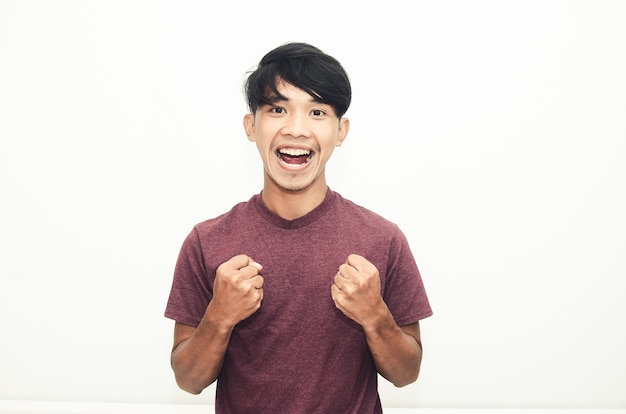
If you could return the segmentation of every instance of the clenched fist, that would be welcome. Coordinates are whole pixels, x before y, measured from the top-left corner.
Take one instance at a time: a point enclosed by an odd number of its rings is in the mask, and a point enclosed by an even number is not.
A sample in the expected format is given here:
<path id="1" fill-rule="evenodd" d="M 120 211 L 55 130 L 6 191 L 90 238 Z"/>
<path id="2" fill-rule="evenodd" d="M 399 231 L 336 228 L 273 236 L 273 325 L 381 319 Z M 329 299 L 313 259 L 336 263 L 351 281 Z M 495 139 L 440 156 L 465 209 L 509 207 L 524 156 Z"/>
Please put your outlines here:
<path id="1" fill-rule="evenodd" d="M 259 274 L 262 266 L 246 255 L 238 255 L 221 264 L 217 270 L 213 290 L 213 297 L 211 305 L 218 311 L 222 322 L 227 325 L 232 326 L 247 318 L 260 308 L 263 297 L 263 288 L 264 278 Z"/>
<path id="2" fill-rule="evenodd" d="M 336 307 L 341 310 L 344 314 L 356 322 L 363 326 L 377 317 L 383 304 L 381 293 L 381 286 L 379 272 L 376 266 L 360 255 L 351 254 L 339 268 L 339 272 L 335 275 L 333 284 L 331 287 L 331 294 Z"/>

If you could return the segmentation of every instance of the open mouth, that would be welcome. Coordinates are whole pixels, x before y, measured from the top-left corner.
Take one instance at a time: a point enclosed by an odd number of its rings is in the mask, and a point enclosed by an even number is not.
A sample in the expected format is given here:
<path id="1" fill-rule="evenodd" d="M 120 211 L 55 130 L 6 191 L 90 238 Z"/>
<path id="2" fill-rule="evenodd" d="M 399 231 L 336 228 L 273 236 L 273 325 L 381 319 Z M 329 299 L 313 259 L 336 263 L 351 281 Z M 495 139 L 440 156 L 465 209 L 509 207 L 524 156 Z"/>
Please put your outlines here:
<path id="1" fill-rule="evenodd" d="M 283 163 L 295 166 L 299 165 L 303 165 L 307 163 L 310 159 L 312 155 L 312 151 L 306 149 L 292 148 L 281 148 L 276 151 L 277 156 Z"/>

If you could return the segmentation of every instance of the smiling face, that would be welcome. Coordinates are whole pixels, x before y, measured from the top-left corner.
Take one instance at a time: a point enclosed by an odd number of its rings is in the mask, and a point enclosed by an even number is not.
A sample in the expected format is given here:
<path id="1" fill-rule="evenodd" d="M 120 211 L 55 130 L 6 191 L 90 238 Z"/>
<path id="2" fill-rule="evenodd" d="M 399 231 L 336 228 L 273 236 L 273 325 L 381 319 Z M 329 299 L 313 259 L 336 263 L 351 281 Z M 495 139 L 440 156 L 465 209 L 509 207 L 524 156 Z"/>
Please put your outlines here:
<path id="1" fill-rule="evenodd" d="M 336 147 L 341 145 L 347 134 L 349 127 L 348 119 L 344 118 L 338 119 L 333 108 L 329 105 L 318 102 L 306 92 L 288 83 L 279 80 L 276 85 L 278 91 L 285 99 L 278 97 L 271 99 L 273 104 L 260 106 L 255 113 L 244 115 L 244 127 L 249 140 L 256 143 L 264 165 L 265 181 L 265 190 L 274 190 L 291 193 L 310 191 L 326 192 L 325 165 Z"/>

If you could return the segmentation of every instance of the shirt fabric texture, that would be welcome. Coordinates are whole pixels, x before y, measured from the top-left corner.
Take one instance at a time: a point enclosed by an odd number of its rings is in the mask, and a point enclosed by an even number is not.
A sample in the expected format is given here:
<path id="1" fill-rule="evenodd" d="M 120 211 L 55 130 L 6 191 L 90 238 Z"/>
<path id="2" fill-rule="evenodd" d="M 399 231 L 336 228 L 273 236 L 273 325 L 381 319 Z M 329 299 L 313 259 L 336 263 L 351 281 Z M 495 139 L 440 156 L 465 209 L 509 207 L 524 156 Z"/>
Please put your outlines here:
<path id="1" fill-rule="evenodd" d="M 343 314 L 334 304 L 330 289 L 339 267 L 350 254 L 359 254 L 375 265 L 380 273 L 382 295 L 398 326 L 414 323 L 432 314 L 421 277 L 405 236 L 395 224 L 368 210 L 355 204 L 329 189 L 323 203 L 302 218 L 286 220 L 272 213 L 264 204 L 260 194 L 254 195 L 249 201 L 237 204 L 227 213 L 196 225 L 186 238 L 179 254 L 165 316 L 186 325 L 198 326 L 210 301 L 217 267 L 234 256 L 244 253 L 263 265 L 264 296 L 260 309 L 234 328 L 217 383 L 215 403 L 216 413 L 382 413 L 382 408 L 377 389 L 377 372 L 361 327 Z"/>

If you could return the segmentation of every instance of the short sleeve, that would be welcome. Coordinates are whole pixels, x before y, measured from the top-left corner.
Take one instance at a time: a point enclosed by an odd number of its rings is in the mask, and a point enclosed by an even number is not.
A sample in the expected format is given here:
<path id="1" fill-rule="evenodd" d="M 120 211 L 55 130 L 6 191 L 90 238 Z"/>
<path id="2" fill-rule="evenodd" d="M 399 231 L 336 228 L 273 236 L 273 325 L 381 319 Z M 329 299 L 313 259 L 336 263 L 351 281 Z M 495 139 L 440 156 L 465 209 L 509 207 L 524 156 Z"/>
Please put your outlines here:
<path id="1" fill-rule="evenodd" d="M 432 311 L 420 272 L 405 236 L 398 227 L 396 233 L 392 239 L 389 248 L 389 257 L 386 282 L 383 297 L 398 326 L 409 325 L 432 315 Z"/>
<path id="2" fill-rule="evenodd" d="M 200 323 L 206 308 L 212 297 L 212 281 L 206 271 L 198 232 L 195 227 L 186 238 L 183 243 L 176 263 L 172 285 L 165 312 L 166 317 L 187 325 L 196 326 Z"/>

